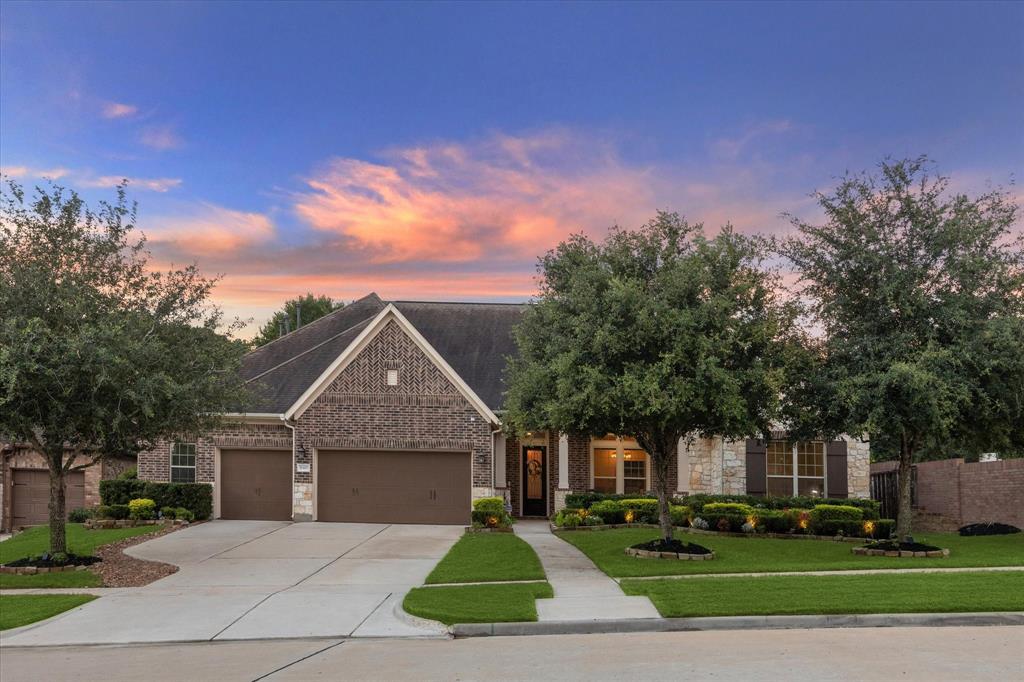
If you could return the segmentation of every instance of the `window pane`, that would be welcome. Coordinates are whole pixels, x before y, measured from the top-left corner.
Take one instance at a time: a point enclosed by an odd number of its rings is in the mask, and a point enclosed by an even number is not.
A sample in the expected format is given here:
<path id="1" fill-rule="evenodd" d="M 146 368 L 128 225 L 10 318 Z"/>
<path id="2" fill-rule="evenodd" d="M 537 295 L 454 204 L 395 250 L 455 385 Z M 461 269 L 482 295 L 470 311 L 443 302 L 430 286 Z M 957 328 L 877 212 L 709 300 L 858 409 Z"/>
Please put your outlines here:
<path id="1" fill-rule="evenodd" d="M 625 478 L 623 487 L 624 493 L 641 493 L 645 492 L 646 486 L 645 478 Z"/>
<path id="2" fill-rule="evenodd" d="M 613 480 L 616 476 L 616 449 L 594 449 L 594 477 L 611 477 Z"/>
<path id="3" fill-rule="evenodd" d="M 171 482 L 178 483 L 195 483 L 195 467 L 171 467 Z"/>
<path id="4" fill-rule="evenodd" d="M 767 491 L 768 495 L 779 496 L 792 496 L 793 492 L 793 482 L 791 477 L 767 477 Z"/>
<path id="5" fill-rule="evenodd" d="M 798 494 L 802 496 L 821 497 L 824 495 L 824 478 L 798 478 Z"/>
<path id="6" fill-rule="evenodd" d="M 791 444 L 786 441 L 772 440 L 767 445 L 767 474 L 770 476 L 791 476 L 793 472 L 792 455 L 792 449 Z"/>
<path id="7" fill-rule="evenodd" d="M 615 478 L 594 478 L 594 492 L 614 494 L 616 491 Z"/>
<path id="8" fill-rule="evenodd" d="M 645 461 L 628 461 L 624 461 L 624 478 L 633 478 L 646 479 L 645 465 Z"/>
<path id="9" fill-rule="evenodd" d="M 820 478 L 824 478 L 824 443 L 820 442 L 803 442 L 798 444 L 797 449 L 798 476 L 802 476 Z"/>

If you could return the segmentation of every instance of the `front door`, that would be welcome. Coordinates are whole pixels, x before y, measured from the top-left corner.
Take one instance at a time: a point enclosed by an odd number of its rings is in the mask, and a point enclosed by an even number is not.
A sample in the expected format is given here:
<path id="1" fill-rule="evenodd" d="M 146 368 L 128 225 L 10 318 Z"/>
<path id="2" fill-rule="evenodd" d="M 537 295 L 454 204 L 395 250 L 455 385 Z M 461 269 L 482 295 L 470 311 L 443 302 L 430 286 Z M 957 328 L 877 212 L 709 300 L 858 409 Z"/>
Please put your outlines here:
<path id="1" fill-rule="evenodd" d="M 523 516 L 547 516 L 546 467 L 546 448 L 539 446 L 523 446 Z"/>

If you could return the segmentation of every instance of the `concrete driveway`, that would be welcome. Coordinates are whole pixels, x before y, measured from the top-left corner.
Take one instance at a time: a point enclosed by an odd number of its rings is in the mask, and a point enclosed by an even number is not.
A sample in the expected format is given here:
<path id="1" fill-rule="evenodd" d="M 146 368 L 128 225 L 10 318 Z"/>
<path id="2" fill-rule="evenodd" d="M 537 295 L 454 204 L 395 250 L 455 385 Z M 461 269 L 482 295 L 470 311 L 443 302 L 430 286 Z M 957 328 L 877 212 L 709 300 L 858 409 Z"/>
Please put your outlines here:
<path id="1" fill-rule="evenodd" d="M 111 644 L 116 643 L 346 636 L 365 637 L 443 637 L 444 630 L 395 613 L 408 589 L 423 583 L 428 573 L 461 535 L 462 527 L 450 526 L 242 521 L 212 521 L 132 547 L 127 551 L 136 557 L 175 564 L 182 568 L 176 573 L 145 587 L 105 596 L 46 623 L 2 637 L 4 645 Z"/>

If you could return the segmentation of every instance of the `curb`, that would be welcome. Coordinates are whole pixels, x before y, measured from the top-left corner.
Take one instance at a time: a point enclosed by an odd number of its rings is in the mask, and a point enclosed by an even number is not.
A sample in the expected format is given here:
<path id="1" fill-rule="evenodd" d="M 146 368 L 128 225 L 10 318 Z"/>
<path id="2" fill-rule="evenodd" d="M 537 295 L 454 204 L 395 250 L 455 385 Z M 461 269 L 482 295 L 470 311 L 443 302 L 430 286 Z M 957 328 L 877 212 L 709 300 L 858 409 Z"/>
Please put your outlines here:
<path id="1" fill-rule="evenodd" d="M 942 627 L 965 626 L 1024 626 L 1024 612 L 993 612 L 989 613 L 939 613 L 755 616 L 632 619 L 593 621 L 561 621 L 506 623 L 476 623 L 456 624 L 451 627 L 452 635 L 456 638 L 496 636 L 513 636 L 694 631 L 775 629 L 849 628 L 862 627 Z"/>

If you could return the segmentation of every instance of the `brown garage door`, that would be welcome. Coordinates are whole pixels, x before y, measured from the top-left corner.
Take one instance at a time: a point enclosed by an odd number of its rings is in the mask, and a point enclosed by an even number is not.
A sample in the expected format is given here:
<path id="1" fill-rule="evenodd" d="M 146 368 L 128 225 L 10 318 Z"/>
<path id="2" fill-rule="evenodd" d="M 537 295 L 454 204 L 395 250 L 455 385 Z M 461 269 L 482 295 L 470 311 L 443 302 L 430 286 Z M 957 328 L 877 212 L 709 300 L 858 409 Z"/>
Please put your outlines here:
<path id="1" fill-rule="evenodd" d="M 49 470 L 12 469 L 12 525 L 16 528 L 25 526 L 48 524 L 49 482 Z M 66 474 L 65 505 L 67 512 L 84 506 L 84 471 L 76 471 Z"/>
<path id="2" fill-rule="evenodd" d="M 292 459 L 290 451 L 263 450 L 223 450 L 221 454 L 220 479 L 221 517 L 227 519 L 290 520 L 292 516 L 292 480 L 291 467 Z"/>
<path id="3" fill-rule="evenodd" d="M 470 519 L 472 485 L 470 455 L 463 452 L 402 451 L 319 451 L 317 465 L 317 493 L 318 521 L 402 523 L 466 524 Z"/>

